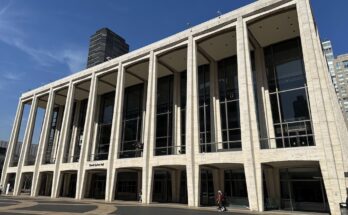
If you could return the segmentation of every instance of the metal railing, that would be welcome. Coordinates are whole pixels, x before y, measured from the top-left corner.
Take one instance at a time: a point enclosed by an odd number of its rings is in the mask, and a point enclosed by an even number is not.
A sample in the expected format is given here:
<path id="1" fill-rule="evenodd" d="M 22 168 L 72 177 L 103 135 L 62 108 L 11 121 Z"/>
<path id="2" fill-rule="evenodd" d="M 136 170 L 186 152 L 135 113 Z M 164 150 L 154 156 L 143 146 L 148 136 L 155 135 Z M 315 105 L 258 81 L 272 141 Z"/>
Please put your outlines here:
<path id="1" fill-rule="evenodd" d="M 118 153 L 118 158 L 124 159 L 122 158 L 131 158 L 142 157 L 143 155 L 143 149 L 144 143 L 136 141 L 126 141 L 121 143 L 122 147 L 122 148 Z"/>
<path id="2" fill-rule="evenodd" d="M 45 157 L 43 163 L 44 164 L 54 164 L 56 160 L 56 158 L 55 157 L 47 156 L 49 157 Z"/>
<path id="3" fill-rule="evenodd" d="M 308 135 L 299 135 L 287 136 L 271 138 L 262 138 L 260 139 L 260 143 L 261 149 L 270 149 L 287 148 L 298 147 L 315 146 L 314 139 L 314 135 L 310 134 L 306 134 Z"/>
<path id="4" fill-rule="evenodd" d="M 186 152 L 185 147 L 184 147 L 180 145 L 176 146 L 171 146 L 159 147 L 155 147 L 154 150 L 154 155 L 157 156 L 174 155 L 178 155 L 187 153 Z"/>
<path id="5" fill-rule="evenodd" d="M 25 166 L 31 166 L 35 164 L 36 159 L 34 158 L 28 158 L 25 163 Z"/>
<path id="6" fill-rule="evenodd" d="M 118 156 L 118 158 L 122 159 L 125 158 L 133 158 L 142 157 L 143 155 L 143 149 L 135 149 L 133 150 L 123 150 L 119 151 Z"/>
<path id="7" fill-rule="evenodd" d="M 96 154 L 90 154 L 89 159 L 90 157 L 89 161 L 93 161 L 104 160 L 108 160 L 108 153 L 98 153 Z"/>
<path id="8" fill-rule="evenodd" d="M 63 158 L 63 163 L 70 163 L 79 162 L 80 156 L 81 155 L 73 155 L 69 156 L 65 155 Z"/>
<path id="9" fill-rule="evenodd" d="M 200 153 L 208 153 L 221 152 L 240 151 L 242 150 L 241 141 L 239 140 L 235 141 L 230 141 L 220 142 L 204 143 L 200 143 Z"/>

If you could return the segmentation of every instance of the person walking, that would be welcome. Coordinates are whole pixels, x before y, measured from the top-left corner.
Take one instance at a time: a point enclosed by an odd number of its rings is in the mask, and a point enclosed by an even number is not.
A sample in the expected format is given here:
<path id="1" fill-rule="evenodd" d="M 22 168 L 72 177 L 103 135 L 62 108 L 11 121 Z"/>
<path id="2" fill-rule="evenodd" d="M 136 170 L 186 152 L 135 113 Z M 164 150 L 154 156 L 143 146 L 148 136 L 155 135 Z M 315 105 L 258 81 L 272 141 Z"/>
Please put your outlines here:
<path id="1" fill-rule="evenodd" d="M 139 191 L 138 195 L 139 203 L 142 203 L 142 191 Z"/>
<path id="2" fill-rule="evenodd" d="M 224 205 L 224 200 L 225 202 L 224 196 L 221 190 L 218 190 L 218 193 L 216 199 L 218 207 L 218 211 L 221 212 L 226 211 L 226 209 Z"/>

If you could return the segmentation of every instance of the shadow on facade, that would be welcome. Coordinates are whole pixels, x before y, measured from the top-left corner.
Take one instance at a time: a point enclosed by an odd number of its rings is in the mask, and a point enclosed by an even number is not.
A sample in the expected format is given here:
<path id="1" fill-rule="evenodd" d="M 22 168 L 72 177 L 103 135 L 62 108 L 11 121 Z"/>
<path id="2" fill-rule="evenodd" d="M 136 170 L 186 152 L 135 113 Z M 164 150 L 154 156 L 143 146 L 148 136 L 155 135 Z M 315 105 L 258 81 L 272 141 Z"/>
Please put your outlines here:
<path id="1" fill-rule="evenodd" d="M 208 165 L 202 165 L 200 168 L 200 206 L 216 206 L 216 195 L 219 189 L 224 193 L 225 199 L 225 207 L 249 207 L 247 187 L 243 164 L 210 164 Z"/>
<path id="2" fill-rule="evenodd" d="M 165 203 L 176 203 L 187 204 L 188 200 L 187 185 L 187 181 L 186 170 L 185 166 L 162 166 L 160 167 L 155 167 L 153 175 L 153 183 L 152 202 Z"/>
<path id="3" fill-rule="evenodd" d="M 299 211 L 324 212 L 329 212 L 329 206 L 327 200 L 326 191 L 318 162 L 275 162 L 262 165 L 263 175 L 264 197 L 265 210 L 276 210 Z"/>
<path id="4" fill-rule="evenodd" d="M 77 175 L 77 171 L 65 171 L 61 173 L 61 182 L 60 186 L 59 197 L 66 197 L 75 198 L 76 193 Z"/>

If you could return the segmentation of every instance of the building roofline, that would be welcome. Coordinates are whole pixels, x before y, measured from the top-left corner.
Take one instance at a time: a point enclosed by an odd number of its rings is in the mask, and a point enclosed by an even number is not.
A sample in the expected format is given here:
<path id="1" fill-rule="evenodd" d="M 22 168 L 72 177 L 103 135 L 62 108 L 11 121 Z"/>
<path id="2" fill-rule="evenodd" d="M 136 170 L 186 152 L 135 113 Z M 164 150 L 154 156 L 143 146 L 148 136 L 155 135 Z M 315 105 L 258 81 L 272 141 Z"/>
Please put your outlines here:
<path id="1" fill-rule="evenodd" d="M 181 42 L 187 40 L 189 36 L 197 36 L 208 31 L 208 32 L 217 27 L 226 25 L 232 23 L 237 20 L 238 17 L 247 17 L 276 7 L 282 4 L 293 2 L 295 4 L 298 0 L 259 0 L 244 6 L 231 11 L 227 13 L 217 17 L 209 20 L 197 25 L 160 40 L 152 43 L 141 48 L 137 49 L 118 57 L 100 64 L 77 72 L 73 74 L 39 87 L 29 91 L 25 92 L 21 95 L 21 99 L 25 99 L 43 91 L 46 91 L 53 87 L 60 86 L 66 84 L 70 81 L 79 79 L 81 77 L 85 77 L 90 75 L 98 71 L 108 70 L 114 68 L 115 70 L 120 62 L 135 60 L 134 61 L 135 63 L 137 59 L 147 55 L 152 51 L 157 51 L 163 49 Z"/>

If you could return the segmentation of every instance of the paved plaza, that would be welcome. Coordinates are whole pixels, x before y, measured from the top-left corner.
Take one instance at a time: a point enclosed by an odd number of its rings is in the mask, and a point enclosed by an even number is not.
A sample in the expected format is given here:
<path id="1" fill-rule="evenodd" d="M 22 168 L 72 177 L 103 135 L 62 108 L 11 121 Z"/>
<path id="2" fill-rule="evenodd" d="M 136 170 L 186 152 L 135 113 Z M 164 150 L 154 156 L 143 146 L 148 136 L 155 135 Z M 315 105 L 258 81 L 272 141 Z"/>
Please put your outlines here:
<path id="1" fill-rule="evenodd" d="M 100 215 L 104 214 L 121 215 L 154 215 L 158 214 L 173 215 L 204 215 L 221 214 L 216 211 L 214 207 L 190 209 L 188 207 L 176 204 L 153 204 L 145 206 L 137 203 L 123 202 L 106 203 L 102 201 L 88 200 L 61 199 L 39 198 L 1 196 L 0 199 L 0 215 L 16 215 L 14 214 L 22 215 L 24 214 L 28 215 L 41 214 L 56 214 L 60 215 L 67 214 L 71 215 L 78 214 L 96 214 Z M 244 209 L 233 209 L 224 213 L 229 214 L 237 215 L 268 214 L 283 215 L 290 214 L 295 214 L 299 215 L 310 214 L 314 215 L 317 213 L 290 213 L 278 211 L 259 213 L 252 213 Z M 326 214 L 320 213 L 320 215 L 324 215 Z"/>

